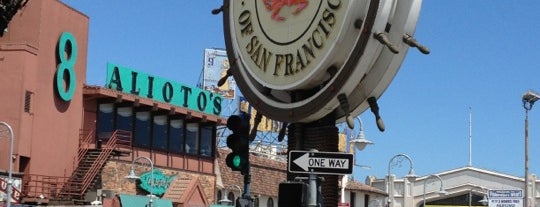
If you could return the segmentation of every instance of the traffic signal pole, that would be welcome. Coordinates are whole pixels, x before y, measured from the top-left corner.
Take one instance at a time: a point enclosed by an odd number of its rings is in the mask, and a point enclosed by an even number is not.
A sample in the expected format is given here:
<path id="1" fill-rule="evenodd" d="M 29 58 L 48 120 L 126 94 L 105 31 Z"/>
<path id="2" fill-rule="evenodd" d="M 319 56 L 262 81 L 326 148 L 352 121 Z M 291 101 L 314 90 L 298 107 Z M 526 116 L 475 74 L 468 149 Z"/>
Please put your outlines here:
<path id="1" fill-rule="evenodd" d="M 245 172 L 243 172 L 244 180 L 244 192 L 241 198 L 240 197 L 236 205 L 238 207 L 251 207 L 252 205 L 252 200 L 250 194 L 251 174 L 250 168 L 250 164 L 249 163 Z"/>
<path id="2" fill-rule="evenodd" d="M 318 198 L 322 197 L 321 196 L 318 191 L 319 186 L 317 180 L 318 182 L 318 176 L 315 174 L 310 172 L 308 182 L 307 206 L 310 207 L 318 207 Z"/>

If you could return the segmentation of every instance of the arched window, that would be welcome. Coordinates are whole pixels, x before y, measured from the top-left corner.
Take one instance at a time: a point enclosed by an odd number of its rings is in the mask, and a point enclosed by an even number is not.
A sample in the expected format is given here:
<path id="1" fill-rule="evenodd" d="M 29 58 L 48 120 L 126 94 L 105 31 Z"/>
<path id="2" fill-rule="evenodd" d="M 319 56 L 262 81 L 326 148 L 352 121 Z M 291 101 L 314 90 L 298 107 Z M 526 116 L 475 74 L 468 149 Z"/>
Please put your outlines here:
<path id="1" fill-rule="evenodd" d="M 219 202 L 222 198 L 222 191 L 220 190 L 219 189 L 216 195 L 216 201 L 218 201 Z"/>
<path id="2" fill-rule="evenodd" d="M 235 196 L 233 192 L 229 192 L 228 196 L 227 196 L 230 201 L 231 199 L 233 206 L 235 203 Z"/>
<path id="3" fill-rule="evenodd" d="M 254 201 L 254 205 L 255 207 L 259 207 L 260 203 L 259 205 L 260 201 L 258 200 L 260 200 L 260 196 L 256 196 L 258 197 L 255 197 Z"/>
<path id="4" fill-rule="evenodd" d="M 267 201 L 267 207 L 274 207 L 274 202 L 272 198 L 270 196 Z"/>

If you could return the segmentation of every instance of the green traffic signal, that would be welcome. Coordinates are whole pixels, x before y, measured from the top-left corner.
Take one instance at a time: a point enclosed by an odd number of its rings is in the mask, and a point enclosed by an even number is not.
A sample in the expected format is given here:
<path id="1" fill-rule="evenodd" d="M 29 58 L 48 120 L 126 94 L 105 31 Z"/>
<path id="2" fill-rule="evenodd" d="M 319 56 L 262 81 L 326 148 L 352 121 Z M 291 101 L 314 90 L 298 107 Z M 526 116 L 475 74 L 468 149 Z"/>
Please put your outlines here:
<path id="1" fill-rule="evenodd" d="M 237 168 L 240 168 L 241 160 L 240 156 L 238 155 L 234 155 L 233 160 L 233 166 Z"/>
<path id="2" fill-rule="evenodd" d="M 227 138 L 226 142 L 228 149 L 229 147 L 232 151 L 226 158 L 226 164 L 231 170 L 236 171 L 241 171 L 243 174 L 249 171 L 249 128 L 250 130 L 249 120 L 245 117 L 241 117 L 237 115 L 231 115 L 227 120 L 227 126 L 232 132 Z"/>
<path id="3" fill-rule="evenodd" d="M 226 156 L 226 163 L 229 168 L 234 171 L 242 171 L 246 169 L 249 161 L 248 155 L 244 156 L 234 152 L 231 153 Z"/>

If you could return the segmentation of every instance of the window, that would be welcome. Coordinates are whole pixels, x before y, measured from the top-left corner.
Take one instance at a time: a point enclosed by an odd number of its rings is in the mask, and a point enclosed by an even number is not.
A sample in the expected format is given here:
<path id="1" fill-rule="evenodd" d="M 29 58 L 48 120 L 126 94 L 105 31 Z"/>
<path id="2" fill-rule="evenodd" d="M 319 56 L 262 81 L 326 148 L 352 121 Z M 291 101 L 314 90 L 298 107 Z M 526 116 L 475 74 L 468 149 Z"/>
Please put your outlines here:
<path id="1" fill-rule="evenodd" d="M 222 191 L 220 190 L 219 189 L 216 195 L 216 201 L 220 202 L 218 201 L 222 200 Z"/>
<path id="2" fill-rule="evenodd" d="M 258 197 L 255 197 L 254 201 L 254 205 L 255 207 L 259 207 L 260 203 L 259 205 L 260 201 L 258 200 L 260 200 L 260 196 L 256 196 Z"/>
<path id="3" fill-rule="evenodd" d="M 274 202 L 272 198 L 270 196 L 267 201 L 267 207 L 274 207 Z"/>
<path id="4" fill-rule="evenodd" d="M 233 192 L 229 192 L 227 198 L 231 201 L 232 201 L 233 204 L 235 204 L 235 196 Z"/>
<path id="5" fill-rule="evenodd" d="M 34 92 L 26 91 L 25 92 L 25 97 L 24 108 L 24 112 L 29 113 L 30 113 L 31 107 L 31 97 L 33 93 Z"/>
<path id="6" fill-rule="evenodd" d="M 198 134 L 199 130 L 199 124 L 197 123 L 188 123 L 186 126 L 186 138 L 185 149 L 188 154 L 192 154 L 196 155 L 198 154 L 199 144 L 199 138 Z"/>
<path id="7" fill-rule="evenodd" d="M 150 111 L 150 107 L 135 107 L 126 103 L 116 103 L 112 101 L 108 103 L 108 98 L 100 101 L 97 106 L 96 121 L 96 138 L 104 140 L 109 139 L 115 130 L 121 130 L 131 132 L 132 143 L 134 147 L 153 149 L 165 152 L 177 154 L 187 154 L 197 156 L 204 158 L 212 158 L 215 154 L 216 124 L 207 122 L 202 124 L 197 122 L 188 123 L 180 116 L 171 116 L 166 112 Z"/>
<path id="8" fill-rule="evenodd" d="M 183 153 L 184 149 L 184 121 L 182 120 L 170 120 L 169 143 L 169 151 L 173 152 L 174 153 Z"/>
<path id="9" fill-rule="evenodd" d="M 134 144 L 135 146 L 144 147 L 150 147 L 150 135 L 151 129 L 150 131 L 151 126 L 150 119 L 150 112 L 136 112 L 135 119 L 135 128 L 133 138 L 134 136 Z"/>
<path id="10" fill-rule="evenodd" d="M 132 108 L 130 107 L 119 107 L 117 108 L 116 125 L 116 129 L 120 130 L 131 131 L 133 130 L 133 119 Z"/>
<path id="11" fill-rule="evenodd" d="M 98 140 L 99 139 L 106 139 L 110 138 L 111 135 L 114 130 L 114 113 L 113 115 L 114 108 L 114 104 L 112 103 L 105 103 L 103 104 L 99 104 L 98 106 L 97 121 L 97 128 L 96 132 Z"/>
<path id="12" fill-rule="evenodd" d="M 154 149 L 165 150 L 167 149 L 167 144 L 168 134 L 167 132 L 168 128 L 167 117 L 168 116 L 164 115 L 153 116 L 153 123 L 152 136 L 153 140 L 152 144 Z"/>
<path id="13" fill-rule="evenodd" d="M 212 143 L 213 134 L 214 130 L 213 131 L 213 126 L 207 125 L 209 126 L 205 126 L 201 127 L 201 150 L 200 154 L 203 156 L 209 157 L 212 156 L 213 152 L 213 148 Z"/>

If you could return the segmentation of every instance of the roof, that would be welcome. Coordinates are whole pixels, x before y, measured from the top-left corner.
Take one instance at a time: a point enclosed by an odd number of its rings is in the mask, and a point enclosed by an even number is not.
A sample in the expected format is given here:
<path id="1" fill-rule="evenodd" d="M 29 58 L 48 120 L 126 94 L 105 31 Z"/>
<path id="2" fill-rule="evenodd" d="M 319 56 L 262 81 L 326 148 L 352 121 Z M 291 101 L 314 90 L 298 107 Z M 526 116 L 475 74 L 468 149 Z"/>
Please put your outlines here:
<path id="1" fill-rule="evenodd" d="M 374 187 L 358 182 L 360 181 L 353 180 L 351 180 L 347 182 L 347 185 L 345 189 L 349 190 L 350 191 L 358 191 L 371 193 L 385 196 L 389 195 L 386 192 Z"/>
<path id="2" fill-rule="evenodd" d="M 185 177 L 181 178 L 177 178 L 169 187 L 168 191 L 164 194 L 163 198 L 172 200 L 174 203 L 178 203 L 186 205 L 202 204 L 204 206 L 208 206 L 209 204 L 204 192 L 204 189 L 198 177 L 188 178 Z"/>
<path id="3" fill-rule="evenodd" d="M 442 176 L 443 175 L 450 174 L 454 174 L 459 172 L 468 171 L 473 171 L 498 177 L 509 179 L 517 181 L 523 181 L 524 179 L 523 177 L 519 177 L 502 173 L 474 167 L 470 166 L 466 166 L 464 167 L 463 167 L 438 173 L 437 174 Z M 417 178 L 420 179 L 425 178 L 423 177 L 421 178 Z"/>
<path id="4" fill-rule="evenodd" d="M 216 122 L 219 125 L 224 125 L 226 121 L 226 118 L 210 114 L 203 113 L 199 111 L 196 111 L 166 103 L 160 102 L 152 99 L 146 98 L 131 94 L 124 93 L 116 90 L 98 86 L 85 85 L 83 88 L 83 93 L 86 98 L 110 98 L 115 99 L 120 102 L 125 101 L 133 102 L 135 106 L 136 105 L 146 105 L 156 109 L 160 109 L 169 111 L 171 115 L 174 114 L 181 114 L 206 121 Z"/>

